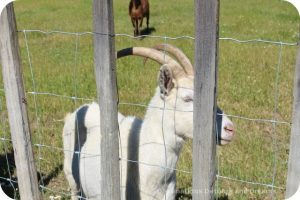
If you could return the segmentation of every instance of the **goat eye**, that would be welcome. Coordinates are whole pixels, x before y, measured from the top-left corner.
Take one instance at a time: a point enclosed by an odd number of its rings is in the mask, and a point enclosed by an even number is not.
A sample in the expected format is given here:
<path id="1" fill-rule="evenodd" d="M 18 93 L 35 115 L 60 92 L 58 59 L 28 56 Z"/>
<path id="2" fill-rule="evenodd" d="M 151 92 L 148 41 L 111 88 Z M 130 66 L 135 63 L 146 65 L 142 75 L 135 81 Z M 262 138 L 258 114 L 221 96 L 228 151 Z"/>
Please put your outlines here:
<path id="1" fill-rule="evenodd" d="M 184 102 L 192 102 L 193 100 L 193 98 L 189 96 L 187 96 L 183 98 Z"/>

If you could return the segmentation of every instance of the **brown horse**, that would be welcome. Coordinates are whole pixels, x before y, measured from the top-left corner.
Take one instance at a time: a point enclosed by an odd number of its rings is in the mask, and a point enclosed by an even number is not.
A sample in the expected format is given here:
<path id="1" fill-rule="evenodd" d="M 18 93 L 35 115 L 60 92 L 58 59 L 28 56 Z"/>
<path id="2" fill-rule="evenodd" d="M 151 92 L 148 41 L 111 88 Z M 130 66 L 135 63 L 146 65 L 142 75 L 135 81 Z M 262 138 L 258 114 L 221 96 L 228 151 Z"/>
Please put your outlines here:
<path id="1" fill-rule="evenodd" d="M 131 0 L 129 4 L 129 16 L 130 14 L 132 24 L 134 28 L 134 36 L 137 36 L 141 34 L 141 32 L 140 28 L 142 27 L 143 19 L 145 16 L 146 18 L 147 22 L 147 32 L 149 28 L 149 4 L 148 0 Z"/>

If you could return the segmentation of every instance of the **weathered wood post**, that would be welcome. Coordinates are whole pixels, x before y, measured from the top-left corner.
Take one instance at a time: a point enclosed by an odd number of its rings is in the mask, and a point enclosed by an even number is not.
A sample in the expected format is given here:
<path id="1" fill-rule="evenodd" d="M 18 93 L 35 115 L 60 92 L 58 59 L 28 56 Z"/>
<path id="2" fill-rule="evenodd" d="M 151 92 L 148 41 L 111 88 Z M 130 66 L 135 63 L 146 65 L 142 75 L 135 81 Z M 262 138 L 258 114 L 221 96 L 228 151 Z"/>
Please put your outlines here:
<path id="1" fill-rule="evenodd" d="M 40 199 L 39 187 L 38 182 L 36 169 L 34 161 L 31 143 L 30 128 L 28 122 L 26 99 L 24 90 L 20 57 L 16 23 L 13 5 L 11 2 L 3 11 L 1 15 L 0 26 L 0 53 L 4 85 L 9 121 L 16 165 L 19 191 L 22 200 L 36 200 Z"/>
<path id="2" fill-rule="evenodd" d="M 219 0 L 195 0 L 195 61 L 194 100 L 194 125 L 193 148 L 193 200 L 210 200 L 214 199 L 214 188 L 216 176 L 215 158 L 216 154 L 216 141 L 214 132 L 215 128 L 216 109 L 217 65 L 218 43 L 218 30 L 219 8 Z"/>
<path id="3" fill-rule="evenodd" d="M 286 198 L 288 198 L 295 194 L 297 190 L 300 185 L 300 148 L 299 150 L 300 144 L 300 47 L 299 45 L 298 49 L 296 65 L 295 69 L 294 84 L 294 101 L 293 110 L 292 125 L 290 142 L 289 161 L 288 168 L 287 185 L 286 194 Z"/>
<path id="4" fill-rule="evenodd" d="M 101 170 L 100 168 L 101 176 L 101 199 L 106 200 L 116 200 L 120 199 L 120 188 L 119 155 L 119 146 L 118 135 L 119 133 L 117 115 L 117 92 L 116 77 L 115 54 L 114 31 L 113 6 L 113 1 L 109 0 L 93 0 L 94 14 L 94 59 L 98 96 L 98 100 L 100 108 L 101 143 Z"/>

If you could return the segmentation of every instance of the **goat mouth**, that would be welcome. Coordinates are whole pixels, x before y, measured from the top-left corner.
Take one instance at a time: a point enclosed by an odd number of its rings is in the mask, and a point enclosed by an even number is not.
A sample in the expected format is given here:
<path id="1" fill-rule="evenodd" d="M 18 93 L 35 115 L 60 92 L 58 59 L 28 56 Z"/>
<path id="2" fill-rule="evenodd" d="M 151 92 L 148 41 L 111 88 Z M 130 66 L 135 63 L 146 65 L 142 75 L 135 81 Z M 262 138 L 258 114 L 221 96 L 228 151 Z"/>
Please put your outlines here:
<path id="1" fill-rule="evenodd" d="M 234 131 L 234 129 L 226 127 L 223 129 L 227 132 L 233 133 Z"/>

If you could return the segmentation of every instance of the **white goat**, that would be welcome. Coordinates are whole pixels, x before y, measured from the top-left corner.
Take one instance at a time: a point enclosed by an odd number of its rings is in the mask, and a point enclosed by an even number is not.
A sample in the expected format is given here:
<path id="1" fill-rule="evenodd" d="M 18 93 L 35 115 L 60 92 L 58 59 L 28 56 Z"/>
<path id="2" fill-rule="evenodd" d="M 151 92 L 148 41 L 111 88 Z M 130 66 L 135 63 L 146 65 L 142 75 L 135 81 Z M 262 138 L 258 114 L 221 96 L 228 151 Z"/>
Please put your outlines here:
<path id="1" fill-rule="evenodd" d="M 155 199 L 160 200 L 165 199 L 170 200 L 175 198 L 176 192 L 176 164 L 185 139 L 193 137 L 193 84 L 194 80 L 193 71 L 193 67 L 187 57 L 177 48 L 170 45 L 159 45 L 154 48 L 135 47 L 122 50 L 118 52 L 118 58 L 130 55 L 136 55 L 155 60 L 162 65 L 159 74 L 159 84 L 150 103 L 143 121 L 135 117 L 125 117 L 119 113 L 118 118 L 120 134 L 120 155 L 121 191 L 123 200 L 146 200 Z M 64 169 L 65 174 L 70 186 L 73 200 L 78 199 L 77 195 L 81 195 L 88 199 L 100 199 L 100 182 L 101 178 L 100 169 L 100 116 L 98 104 L 92 103 L 82 106 L 66 117 L 63 133 L 64 148 L 65 152 Z M 219 144 L 228 144 L 232 139 L 234 134 L 233 123 L 224 115 L 218 115 L 216 135 Z M 162 49 L 172 54 L 177 60 L 161 52 Z M 220 108 L 217 113 L 222 114 Z"/>

